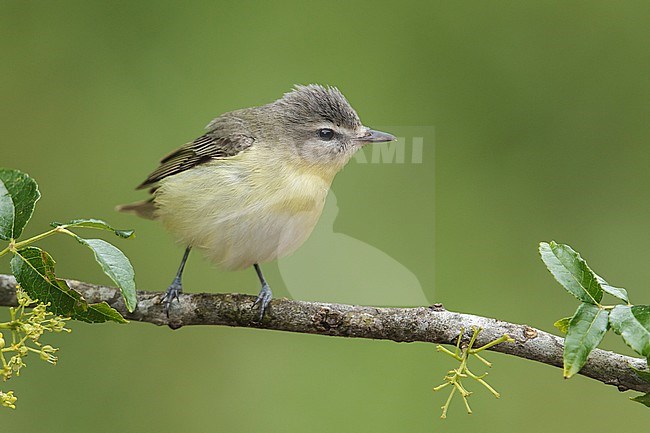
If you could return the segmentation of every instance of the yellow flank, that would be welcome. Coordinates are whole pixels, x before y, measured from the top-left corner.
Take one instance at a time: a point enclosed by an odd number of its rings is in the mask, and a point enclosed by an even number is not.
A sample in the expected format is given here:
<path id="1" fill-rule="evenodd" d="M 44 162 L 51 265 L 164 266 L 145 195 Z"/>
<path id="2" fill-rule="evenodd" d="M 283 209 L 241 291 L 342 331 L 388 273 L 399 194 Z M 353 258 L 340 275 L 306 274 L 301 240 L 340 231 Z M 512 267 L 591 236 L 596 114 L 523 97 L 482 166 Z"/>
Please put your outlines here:
<path id="1" fill-rule="evenodd" d="M 156 192 L 155 201 L 158 208 L 156 216 L 180 243 L 203 249 L 209 259 L 229 270 L 241 269 L 256 263 L 262 263 L 290 254 L 305 241 L 313 229 L 322 211 L 325 199 L 333 178 L 340 168 L 339 164 L 325 165 L 310 164 L 298 155 L 291 154 L 289 147 L 278 146 L 274 148 L 255 146 L 233 157 L 213 161 L 164 179 Z"/>
<path id="2" fill-rule="evenodd" d="M 286 199 L 282 202 L 277 203 L 271 210 L 278 212 L 286 212 L 292 214 L 303 212 L 307 212 L 312 209 L 317 205 L 313 197 L 308 197 L 304 196 L 302 197 L 291 197 Z"/>

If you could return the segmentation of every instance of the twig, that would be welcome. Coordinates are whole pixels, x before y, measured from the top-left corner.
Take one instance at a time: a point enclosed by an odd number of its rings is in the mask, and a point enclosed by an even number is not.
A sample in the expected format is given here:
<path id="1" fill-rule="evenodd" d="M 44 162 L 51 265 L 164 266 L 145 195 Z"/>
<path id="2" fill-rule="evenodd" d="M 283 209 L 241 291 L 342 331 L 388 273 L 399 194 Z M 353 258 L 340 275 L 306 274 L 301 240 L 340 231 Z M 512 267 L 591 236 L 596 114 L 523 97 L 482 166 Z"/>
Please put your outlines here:
<path id="1" fill-rule="evenodd" d="M 163 292 L 138 292 L 138 308 L 132 314 L 127 312 L 118 290 L 112 287 L 102 286 L 67 279 L 69 286 L 81 293 L 90 302 L 106 301 L 130 320 L 169 326 L 174 329 L 190 325 L 220 325 L 269 329 L 284 331 L 346 337 L 392 340 L 398 342 L 426 342 L 440 344 L 455 344 L 462 329 L 483 328 L 474 345 L 480 347 L 506 334 L 514 339 L 515 343 L 501 343 L 489 348 L 490 350 L 531 360 L 562 368 L 563 338 L 545 332 L 531 327 L 479 316 L 446 311 L 440 303 L 427 307 L 405 308 L 385 308 L 277 299 L 272 300 L 269 309 L 261 323 L 257 319 L 257 311 L 252 309 L 255 296 L 239 294 L 180 294 L 180 302 L 174 302 L 168 320 L 159 302 Z M 590 355 L 580 374 L 617 387 L 620 391 L 631 390 L 650 392 L 650 384 L 637 376 L 631 368 L 647 369 L 646 360 L 622 355 L 613 352 L 596 349 Z M 0 306 L 17 306 L 15 295 L 16 282 L 13 276 L 0 274 Z"/>

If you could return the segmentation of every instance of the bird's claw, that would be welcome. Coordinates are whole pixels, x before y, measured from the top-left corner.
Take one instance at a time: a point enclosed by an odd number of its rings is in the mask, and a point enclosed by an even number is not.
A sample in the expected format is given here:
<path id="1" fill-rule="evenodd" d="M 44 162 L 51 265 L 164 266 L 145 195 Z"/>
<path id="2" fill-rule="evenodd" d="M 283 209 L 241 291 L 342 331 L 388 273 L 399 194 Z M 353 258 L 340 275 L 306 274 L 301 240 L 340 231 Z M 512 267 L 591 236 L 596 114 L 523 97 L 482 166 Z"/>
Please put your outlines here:
<path id="1" fill-rule="evenodd" d="M 265 312 L 272 298 L 272 292 L 269 286 L 265 283 L 262 288 L 252 307 L 253 308 L 259 304 L 259 321 L 262 321 Z"/>
<path id="2" fill-rule="evenodd" d="M 165 313 L 167 318 L 169 318 L 169 313 L 171 304 L 174 300 L 179 301 L 179 294 L 182 293 L 182 286 L 180 281 L 176 279 L 172 283 L 168 288 L 164 296 L 160 301 L 163 305 L 163 310 Z"/>

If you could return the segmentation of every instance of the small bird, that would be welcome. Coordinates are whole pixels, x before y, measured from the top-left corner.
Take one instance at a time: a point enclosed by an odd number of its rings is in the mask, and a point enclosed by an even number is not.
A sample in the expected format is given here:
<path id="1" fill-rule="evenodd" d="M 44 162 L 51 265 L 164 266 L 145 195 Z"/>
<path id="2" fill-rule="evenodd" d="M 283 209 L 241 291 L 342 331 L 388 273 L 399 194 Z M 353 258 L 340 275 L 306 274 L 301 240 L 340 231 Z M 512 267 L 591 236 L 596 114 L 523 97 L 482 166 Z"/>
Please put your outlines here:
<path id="1" fill-rule="evenodd" d="M 366 144 L 393 141 L 394 135 L 373 130 L 362 125 L 356 112 L 337 88 L 311 84 L 296 86 L 277 101 L 262 106 L 242 109 L 222 114 L 207 125 L 205 134 L 165 156 L 158 167 L 136 189 L 148 189 L 153 196 L 145 201 L 119 206 L 118 210 L 161 221 L 164 227 L 186 248 L 177 273 L 161 302 L 168 316 L 172 302 L 182 291 L 182 274 L 191 249 L 201 249 L 207 258 L 226 270 L 235 270 L 254 267 L 262 287 L 253 307 L 259 304 L 259 317 L 261 321 L 272 297 L 272 292 L 258 265 L 291 254 L 308 238 L 320 216 L 332 181 L 356 151 Z"/>

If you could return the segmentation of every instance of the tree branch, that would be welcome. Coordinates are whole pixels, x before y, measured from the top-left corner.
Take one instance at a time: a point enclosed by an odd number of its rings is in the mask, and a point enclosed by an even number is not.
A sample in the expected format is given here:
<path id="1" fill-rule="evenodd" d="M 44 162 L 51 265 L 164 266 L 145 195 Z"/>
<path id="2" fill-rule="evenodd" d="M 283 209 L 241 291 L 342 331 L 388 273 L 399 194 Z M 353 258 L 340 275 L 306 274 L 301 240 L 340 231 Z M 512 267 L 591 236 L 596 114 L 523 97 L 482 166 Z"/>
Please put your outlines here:
<path id="1" fill-rule="evenodd" d="M 165 315 L 160 304 L 161 292 L 138 292 L 138 307 L 134 313 L 127 312 L 118 289 L 67 279 L 69 286 L 78 291 L 90 302 L 105 301 L 131 320 L 169 326 L 174 329 L 189 325 L 223 325 L 241 327 L 248 327 L 334 336 L 392 340 L 398 342 L 425 342 L 443 344 L 455 344 L 462 328 L 466 331 L 464 338 L 469 338 L 471 326 L 483 328 L 474 346 L 479 347 L 506 334 L 515 339 L 515 343 L 501 343 L 489 349 L 499 352 L 562 368 L 563 339 L 532 327 L 505 322 L 490 318 L 447 311 L 439 303 L 429 307 L 403 308 L 385 308 L 299 301 L 284 299 L 273 299 L 263 321 L 257 321 L 257 312 L 251 308 L 256 297 L 242 294 L 180 294 L 180 302 L 173 302 L 169 320 Z M 636 375 L 630 366 L 640 369 L 647 369 L 647 364 L 645 360 L 598 349 L 594 349 L 580 374 L 617 387 L 620 391 L 631 390 L 650 392 L 650 384 Z M 13 306 L 17 304 L 15 294 L 16 282 L 13 276 L 0 274 L 0 306 Z"/>

